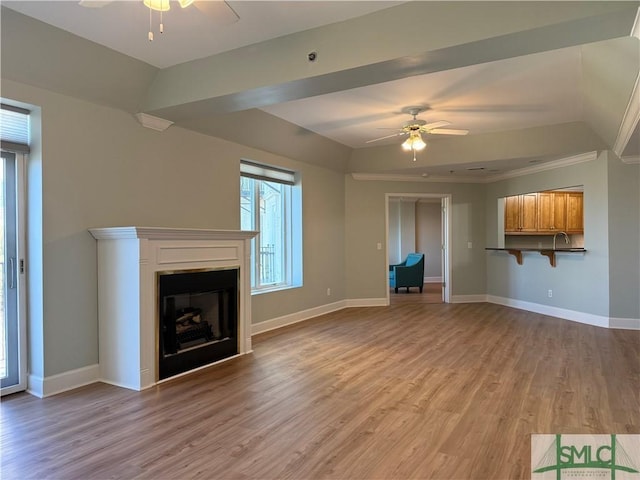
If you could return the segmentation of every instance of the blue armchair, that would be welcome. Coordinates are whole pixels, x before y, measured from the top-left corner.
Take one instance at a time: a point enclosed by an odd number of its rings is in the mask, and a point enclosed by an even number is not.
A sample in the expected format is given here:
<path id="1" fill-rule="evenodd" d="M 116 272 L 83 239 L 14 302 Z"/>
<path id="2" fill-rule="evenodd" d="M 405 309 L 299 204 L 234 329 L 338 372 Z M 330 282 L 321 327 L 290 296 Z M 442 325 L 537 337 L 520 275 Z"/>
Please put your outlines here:
<path id="1" fill-rule="evenodd" d="M 424 254 L 420 253 L 410 253 L 402 263 L 389 266 L 389 281 L 390 287 L 394 288 L 397 294 L 399 287 L 406 287 L 408 293 L 410 287 L 418 287 L 421 294 L 423 290 L 424 274 Z"/>

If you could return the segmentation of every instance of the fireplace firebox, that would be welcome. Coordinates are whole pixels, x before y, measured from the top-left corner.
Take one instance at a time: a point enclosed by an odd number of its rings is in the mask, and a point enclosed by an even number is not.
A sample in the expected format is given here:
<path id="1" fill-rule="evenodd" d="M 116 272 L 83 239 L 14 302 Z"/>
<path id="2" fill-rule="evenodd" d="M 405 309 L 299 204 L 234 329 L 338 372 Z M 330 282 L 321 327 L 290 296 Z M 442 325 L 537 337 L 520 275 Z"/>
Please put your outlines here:
<path id="1" fill-rule="evenodd" d="M 159 369 L 158 374 L 159 379 L 165 379 L 223 359 L 238 354 L 238 294 L 239 272 L 238 268 L 189 271 L 167 272 L 158 272 L 159 309 L 158 336 Z"/>

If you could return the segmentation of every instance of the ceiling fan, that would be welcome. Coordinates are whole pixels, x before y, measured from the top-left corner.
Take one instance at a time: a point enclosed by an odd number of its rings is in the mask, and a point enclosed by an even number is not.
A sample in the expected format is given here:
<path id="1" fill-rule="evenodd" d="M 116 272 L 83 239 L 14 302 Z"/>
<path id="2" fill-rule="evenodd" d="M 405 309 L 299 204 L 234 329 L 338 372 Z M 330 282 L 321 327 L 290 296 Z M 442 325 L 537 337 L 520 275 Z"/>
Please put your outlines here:
<path id="1" fill-rule="evenodd" d="M 217 25 L 229 25 L 237 22 L 240 18 L 233 8 L 224 0 L 179 0 L 179 4 L 183 8 L 190 6 L 194 7 Z M 150 10 L 154 10 L 162 12 L 170 10 L 171 0 L 141 0 Z M 117 0 L 80 0 L 78 5 L 91 8 L 101 8 Z M 149 40 L 153 40 L 153 35 L 151 31 L 149 33 Z M 163 27 L 161 22 L 160 27 L 160 32 L 162 32 Z"/>
<path id="2" fill-rule="evenodd" d="M 413 160 L 416 161 L 416 152 L 425 148 L 426 144 L 422 138 L 422 133 L 433 134 L 456 135 L 467 135 L 470 131 L 459 129 L 452 129 L 440 128 L 451 124 L 447 121 L 440 121 L 428 123 L 424 120 L 416 118 L 418 114 L 428 109 L 424 106 L 411 106 L 403 109 L 403 111 L 413 116 L 412 120 L 405 124 L 402 128 L 398 129 L 396 133 L 373 139 L 364 143 L 371 143 L 389 138 L 408 135 L 408 137 L 402 145 L 404 150 L 413 152 Z"/>

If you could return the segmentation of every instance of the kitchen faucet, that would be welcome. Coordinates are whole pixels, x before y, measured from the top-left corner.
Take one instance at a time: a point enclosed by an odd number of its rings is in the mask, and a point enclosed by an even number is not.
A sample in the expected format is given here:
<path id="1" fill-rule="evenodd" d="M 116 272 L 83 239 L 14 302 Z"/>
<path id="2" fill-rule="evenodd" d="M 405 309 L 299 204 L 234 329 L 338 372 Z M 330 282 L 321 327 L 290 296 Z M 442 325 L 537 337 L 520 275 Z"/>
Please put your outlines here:
<path id="1" fill-rule="evenodd" d="M 570 240 L 568 235 L 565 232 L 561 231 L 563 232 L 558 232 L 554 234 L 553 239 L 553 250 L 557 249 L 556 248 L 556 237 L 559 235 L 563 235 L 566 244 L 570 244 Z"/>

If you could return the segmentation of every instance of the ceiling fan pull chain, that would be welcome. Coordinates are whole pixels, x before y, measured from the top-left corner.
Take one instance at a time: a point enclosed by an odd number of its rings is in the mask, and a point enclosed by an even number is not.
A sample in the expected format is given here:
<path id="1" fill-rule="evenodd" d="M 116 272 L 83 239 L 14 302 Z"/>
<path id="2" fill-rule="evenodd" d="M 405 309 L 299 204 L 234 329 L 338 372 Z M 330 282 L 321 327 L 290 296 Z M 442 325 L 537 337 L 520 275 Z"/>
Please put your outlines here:
<path id="1" fill-rule="evenodd" d="M 163 24 L 163 11 L 162 7 L 163 5 L 163 1 L 161 0 L 160 20 L 159 30 L 162 35 L 164 29 Z"/>
<path id="2" fill-rule="evenodd" d="M 149 41 L 153 41 L 152 22 L 152 11 L 153 10 L 149 9 L 149 28 L 148 37 Z"/>

